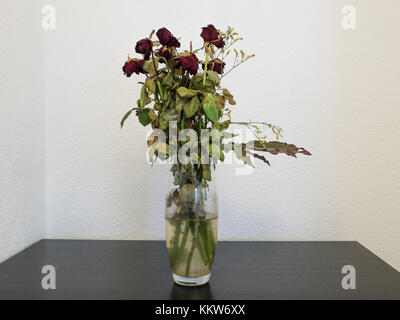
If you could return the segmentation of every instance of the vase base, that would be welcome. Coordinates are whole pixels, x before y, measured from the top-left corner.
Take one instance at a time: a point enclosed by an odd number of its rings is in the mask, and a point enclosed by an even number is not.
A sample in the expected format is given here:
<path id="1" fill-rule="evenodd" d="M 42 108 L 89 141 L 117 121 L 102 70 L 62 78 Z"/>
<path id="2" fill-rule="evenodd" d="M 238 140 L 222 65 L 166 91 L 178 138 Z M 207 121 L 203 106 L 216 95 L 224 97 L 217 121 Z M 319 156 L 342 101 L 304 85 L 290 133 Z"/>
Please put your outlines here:
<path id="1" fill-rule="evenodd" d="M 205 284 L 209 281 L 211 274 L 211 273 L 208 274 L 203 276 L 195 277 L 187 277 L 176 275 L 177 274 L 172 274 L 175 283 L 176 283 L 183 286 L 199 286 Z"/>

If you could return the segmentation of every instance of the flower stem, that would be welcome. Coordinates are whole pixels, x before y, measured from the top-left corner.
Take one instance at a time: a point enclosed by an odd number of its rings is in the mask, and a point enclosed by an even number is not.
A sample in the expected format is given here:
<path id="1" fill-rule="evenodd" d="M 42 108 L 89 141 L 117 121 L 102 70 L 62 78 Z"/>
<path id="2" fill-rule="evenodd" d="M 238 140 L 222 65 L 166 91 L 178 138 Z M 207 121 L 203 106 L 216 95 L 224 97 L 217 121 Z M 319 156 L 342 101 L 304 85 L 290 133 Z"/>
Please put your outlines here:
<path id="1" fill-rule="evenodd" d="M 205 86 L 206 82 L 206 76 L 207 72 L 208 60 L 209 54 L 208 47 L 206 47 L 206 51 L 205 64 L 204 69 L 203 82 L 203 86 Z"/>
<path id="2" fill-rule="evenodd" d="M 188 257 L 186 268 L 185 276 L 188 277 L 189 275 L 190 267 L 192 260 L 196 244 L 196 237 L 195 232 L 193 229 L 194 235 L 193 233 L 193 238 L 192 243 L 191 250 Z"/>

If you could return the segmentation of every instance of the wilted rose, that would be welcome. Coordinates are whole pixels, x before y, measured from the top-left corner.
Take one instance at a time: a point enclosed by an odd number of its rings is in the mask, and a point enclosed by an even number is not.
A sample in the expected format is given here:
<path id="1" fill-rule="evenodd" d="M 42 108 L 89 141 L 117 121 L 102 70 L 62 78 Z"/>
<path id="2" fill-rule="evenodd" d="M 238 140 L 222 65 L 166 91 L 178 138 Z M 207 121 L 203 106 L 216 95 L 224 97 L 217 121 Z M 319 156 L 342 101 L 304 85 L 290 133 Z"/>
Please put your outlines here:
<path id="1" fill-rule="evenodd" d="M 209 62 L 209 70 L 211 70 L 217 72 L 218 74 L 222 74 L 224 69 L 225 63 L 219 59 L 215 59 Z"/>
<path id="2" fill-rule="evenodd" d="M 204 41 L 213 41 L 218 39 L 218 32 L 216 28 L 211 24 L 206 27 L 204 27 L 202 28 L 201 37 L 202 37 Z"/>
<path id="3" fill-rule="evenodd" d="M 141 40 L 136 43 L 135 51 L 138 53 L 143 54 L 145 60 L 148 60 L 152 51 L 152 45 L 153 45 L 151 40 L 146 38 Z"/>
<path id="4" fill-rule="evenodd" d="M 220 38 L 221 39 L 218 39 L 212 42 L 216 47 L 220 49 L 224 47 L 225 45 L 225 44 L 224 40 Z"/>
<path id="5" fill-rule="evenodd" d="M 194 53 L 193 55 L 183 57 L 179 59 L 175 66 L 177 68 L 182 67 L 182 70 L 186 70 L 192 75 L 196 74 L 198 69 L 198 60 Z"/>
<path id="6" fill-rule="evenodd" d="M 166 59 L 167 60 L 169 60 L 172 54 L 171 49 L 167 48 L 169 47 L 164 46 L 157 51 L 157 55 Z M 164 62 L 164 60 L 162 59 L 158 60 L 161 62 Z"/>
<path id="7" fill-rule="evenodd" d="M 165 28 L 162 28 L 158 30 L 156 34 L 160 42 L 163 46 L 180 48 L 180 44 L 176 37 L 173 36 L 169 30 Z"/>
<path id="8" fill-rule="evenodd" d="M 140 73 L 144 73 L 143 66 L 145 60 L 132 59 L 128 59 L 128 60 L 124 65 L 122 69 L 124 73 L 127 77 L 129 77 L 134 73 L 138 74 Z"/>

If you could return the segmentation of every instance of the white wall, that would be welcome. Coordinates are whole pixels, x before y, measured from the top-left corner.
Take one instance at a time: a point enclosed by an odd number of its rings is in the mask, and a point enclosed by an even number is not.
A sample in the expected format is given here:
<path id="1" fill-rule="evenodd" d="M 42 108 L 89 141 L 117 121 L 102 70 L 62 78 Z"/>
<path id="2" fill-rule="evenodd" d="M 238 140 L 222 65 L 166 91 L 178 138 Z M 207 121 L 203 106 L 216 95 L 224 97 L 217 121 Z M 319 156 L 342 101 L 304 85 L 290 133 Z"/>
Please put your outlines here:
<path id="1" fill-rule="evenodd" d="M 337 174 L 338 198 L 336 211 L 338 216 L 347 214 L 349 218 L 346 222 L 346 236 L 356 239 L 400 271 L 400 152 L 398 146 L 400 142 L 400 94 L 399 90 L 400 72 L 400 21 L 399 17 L 400 2 L 395 0 L 373 1 L 359 1 L 352 1 L 357 8 L 358 24 L 355 32 L 343 32 L 340 36 L 340 48 L 336 66 L 340 72 L 338 92 L 339 101 L 336 117 L 338 124 L 336 144 L 338 164 Z"/>
<path id="2" fill-rule="evenodd" d="M 46 236 L 45 194 L 44 121 L 44 39 L 40 25 L 40 12 L 36 1 L 28 1 L 2 0 L 0 4 L 0 41 L 1 45 L 0 58 L 0 261 L 5 259 Z"/>
<path id="3" fill-rule="evenodd" d="M 359 27 L 352 32 L 341 29 L 341 7 L 348 2 L 305 0 L 301 1 L 250 1 L 246 2 L 206 1 L 201 4 L 208 9 L 199 13 L 190 1 L 162 1 L 155 7 L 141 1 L 55 1 L 58 15 L 57 30 L 47 38 L 47 142 L 48 178 L 47 189 L 48 237 L 120 239 L 164 239 L 163 210 L 164 185 L 168 168 L 162 166 L 151 168 L 145 161 L 145 129 L 132 117 L 122 132 L 118 128 L 121 116 L 137 99 L 139 77 L 124 78 L 120 69 L 128 53 L 134 54 L 134 42 L 148 35 L 152 28 L 165 26 L 182 39 L 185 47 L 193 38 L 196 46 L 201 44 L 200 27 L 212 22 L 219 27 L 233 25 L 245 36 L 242 47 L 257 54 L 255 59 L 225 79 L 225 84 L 235 95 L 238 105 L 233 108 L 235 120 L 261 119 L 278 124 L 284 128 L 286 140 L 311 149 L 312 157 L 295 159 L 271 156 L 272 167 L 258 166 L 255 174 L 248 176 L 234 176 L 232 167 L 222 166 L 218 169 L 220 208 L 220 239 L 267 240 L 359 240 L 395 266 L 400 267 L 398 226 L 400 222 L 398 212 L 398 151 L 395 146 L 399 133 L 394 119 L 398 116 L 398 40 L 399 21 L 395 13 L 400 7 L 397 1 L 355 1 Z"/>
<path id="4" fill-rule="evenodd" d="M 145 136 L 147 131 L 133 118 L 128 121 L 123 131 L 118 128 L 122 116 L 137 99 L 139 77 L 124 78 L 121 69 L 128 53 L 134 54 L 135 42 L 149 34 L 152 29 L 165 26 L 182 38 L 181 42 L 185 47 L 193 38 L 195 47 L 202 45 L 201 27 L 211 22 L 222 27 L 229 25 L 235 26 L 244 35 L 243 47 L 256 53 L 257 57 L 227 78 L 225 84 L 235 95 L 238 105 L 234 107 L 234 116 L 236 120 L 261 119 L 281 125 L 285 130 L 287 140 L 310 148 L 314 155 L 310 158 L 291 159 L 283 157 L 271 157 L 272 167 L 260 166 L 252 176 L 234 176 L 232 166 L 219 168 L 220 224 L 220 239 L 340 239 L 344 237 L 342 220 L 346 221 L 346 217 L 337 216 L 335 209 L 335 124 L 332 120 L 337 105 L 336 96 L 337 73 L 334 68 L 337 44 L 334 33 L 337 28 L 333 14 L 335 6 L 314 1 L 255 2 L 251 5 L 245 5 L 210 1 L 203 4 L 206 9 L 202 15 L 198 13 L 191 2 L 174 1 L 162 2 L 151 9 L 147 3 L 139 1 L 59 1 L 55 3 L 57 11 L 57 31 L 48 34 L 47 43 L 47 166 L 48 172 L 47 194 L 48 232 L 49 237 L 124 239 L 164 239 L 163 212 L 167 167 L 151 168 L 145 161 Z"/>
<path id="5" fill-rule="evenodd" d="M 357 30 L 347 32 L 341 28 L 341 7 L 349 1 L 325 1 L 313 0 L 291 1 L 202 1 L 205 11 L 199 12 L 190 1 L 160 1 L 157 6 L 142 1 L 118 0 L 48 1 L 57 9 L 57 29 L 46 33 L 46 68 L 45 77 L 47 182 L 46 187 L 47 237 L 54 238 L 126 239 L 164 239 L 163 204 L 167 167 L 159 166 L 152 169 L 145 161 L 145 129 L 132 117 L 121 133 L 119 126 L 120 117 L 137 101 L 139 77 L 124 78 L 120 69 L 128 53 L 134 54 L 134 42 L 148 35 L 152 28 L 165 26 L 181 38 L 185 47 L 194 38 L 196 47 L 201 44 L 200 27 L 212 22 L 219 27 L 235 26 L 245 38 L 242 47 L 257 54 L 255 58 L 226 78 L 225 85 L 233 92 L 238 103 L 233 109 L 235 120 L 266 120 L 284 127 L 286 140 L 311 149 L 313 156 L 296 159 L 271 155 L 272 168 L 259 165 L 255 173 L 249 176 L 234 176 L 233 167 L 219 166 L 218 173 L 220 208 L 219 239 L 249 240 L 358 240 L 394 266 L 400 269 L 399 236 L 399 155 L 396 145 L 400 130 L 395 122 L 398 116 L 399 39 L 400 21 L 396 16 L 400 5 L 397 0 L 369 1 L 353 1 L 357 10 Z M 8 99 L 17 99 L 15 94 Z"/>

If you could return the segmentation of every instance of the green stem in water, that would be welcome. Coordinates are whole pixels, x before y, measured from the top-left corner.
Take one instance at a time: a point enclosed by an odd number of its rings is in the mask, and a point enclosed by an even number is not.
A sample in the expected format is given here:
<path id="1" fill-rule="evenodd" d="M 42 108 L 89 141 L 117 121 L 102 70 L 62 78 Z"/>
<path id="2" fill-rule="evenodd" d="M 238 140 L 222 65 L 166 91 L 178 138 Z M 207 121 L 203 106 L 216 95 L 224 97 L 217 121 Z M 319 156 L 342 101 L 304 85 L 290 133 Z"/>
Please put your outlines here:
<path id="1" fill-rule="evenodd" d="M 181 242 L 181 243 L 178 256 L 182 256 L 185 248 L 188 235 L 190 226 L 189 223 L 190 222 L 187 222 L 185 228 Z"/>
<path id="2" fill-rule="evenodd" d="M 204 264 L 206 265 L 210 262 L 209 253 L 207 250 L 207 241 L 205 231 L 205 223 L 208 223 L 205 221 L 200 221 L 199 224 L 199 228 L 197 238 L 199 251 L 202 257 Z"/>
<path id="3" fill-rule="evenodd" d="M 193 231 L 194 233 L 194 237 L 192 241 L 192 243 L 191 250 L 188 257 L 186 268 L 186 272 L 185 274 L 187 278 L 189 275 L 190 266 L 192 261 L 193 256 L 196 245 L 195 237 L 196 239 L 195 231 Z"/>

